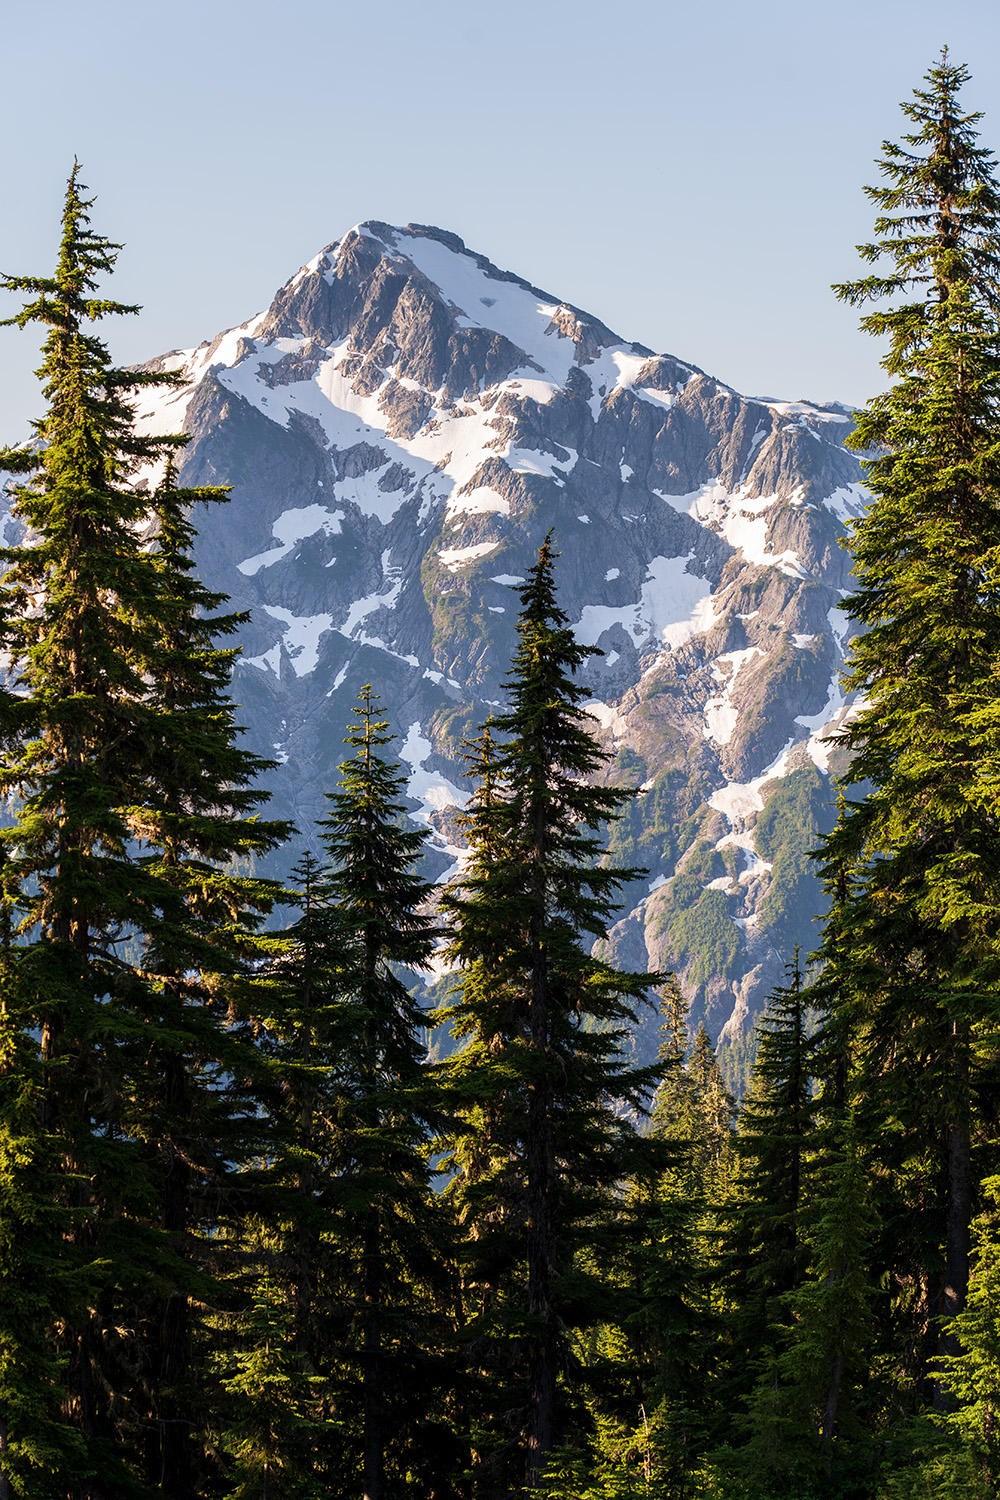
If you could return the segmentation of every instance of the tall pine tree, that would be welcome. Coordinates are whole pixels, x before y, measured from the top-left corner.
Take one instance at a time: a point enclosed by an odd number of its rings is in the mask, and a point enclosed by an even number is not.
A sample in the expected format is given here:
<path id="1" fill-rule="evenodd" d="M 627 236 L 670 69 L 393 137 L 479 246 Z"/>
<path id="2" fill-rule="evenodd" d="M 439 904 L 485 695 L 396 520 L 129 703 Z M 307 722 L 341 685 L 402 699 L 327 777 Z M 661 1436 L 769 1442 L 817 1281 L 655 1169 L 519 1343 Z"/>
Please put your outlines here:
<path id="1" fill-rule="evenodd" d="M 275 1083 L 273 1098 L 278 1148 L 263 1170 L 263 1280 L 284 1283 L 291 1313 L 289 1340 L 302 1380 L 289 1396 L 304 1403 L 300 1421 L 272 1438 L 270 1462 L 302 1467 L 297 1447 L 308 1434 L 309 1399 L 315 1400 L 310 1481 L 342 1494 L 359 1479 L 366 1500 L 399 1494 L 450 1493 L 450 1433 L 441 1422 L 442 1388 L 448 1385 L 448 1347 L 453 1341 L 451 1250 L 443 1204 L 431 1189 L 430 1139 L 441 1123 L 441 1101 L 423 1043 L 424 1018 L 407 983 L 411 970 L 426 967 L 438 940 L 428 884 L 416 874 L 426 835 L 405 825 L 404 778 L 385 752 L 392 738 L 370 685 L 357 702 L 339 787 L 329 795 L 330 815 L 319 824 L 328 862 L 306 857 L 298 867 L 304 914 L 291 930 L 292 947 L 273 967 L 280 998 L 265 1047 Z M 264 1461 L 244 1436 L 241 1469 Z"/>
<path id="2" fill-rule="evenodd" d="M 912 1290 L 905 1343 L 920 1348 L 915 1374 L 925 1374 L 942 1325 L 941 1352 L 957 1353 L 955 1317 L 964 1306 L 968 1279 L 970 1221 L 984 1169 L 984 1104 L 997 1084 L 996 993 L 1000 975 L 1000 805 L 996 793 L 1000 716 L 996 662 L 1000 659 L 1000 195 L 993 157 L 977 143 L 977 115 L 962 111 L 958 96 L 969 75 L 943 55 L 903 110 L 912 127 L 901 145 L 886 143 L 882 185 L 866 190 L 878 209 L 874 242 L 859 248 L 874 272 L 835 290 L 851 304 L 882 303 L 864 317 L 862 328 L 889 341 L 882 363 L 893 384 L 860 413 L 852 444 L 863 452 L 873 505 L 852 531 L 857 589 L 845 607 L 865 630 L 855 644 L 847 681 L 866 701 L 843 735 L 853 757 L 847 783 L 871 785 L 864 802 L 849 803 L 826 845 L 827 859 L 847 877 L 824 987 L 832 995 L 841 1055 L 853 1059 L 849 1101 L 863 1137 L 880 1137 L 880 1165 L 895 1205 L 897 1251 L 885 1273 Z"/>
<path id="3" fill-rule="evenodd" d="M 643 1108 L 651 1075 L 626 1069 L 619 1044 L 656 975 L 624 973 L 593 955 L 590 944 L 605 937 L 618 886 L 635 872 L 602 865 L 600 827 L 631 793 L 594 786 L 587 778 L 605 762 L 581 706 L 588 693 L 573 677 L 593 650 L 579 645 L 555 596 L 553 548 L 548 537 L 520 594 L 519 643 L 507 684 L 509 710 L 495 718 L 474 763 L 483 780 L 464 821 L 472 859 L 443 902 L 453 924 L 451 957 L 467 971 L 461 997 L 450 1013 L 462 1045 L 452 1064 L 453 1085 L 467 1102 L 459 1136 L 457 1196 L 472 1241 L 467 1277 L 481 1357 L 489 1364 L 506 1344 L 516 1410 L 519 1351 L 526 1355 L 527 1477 L 535 1487 L 565 1426 L 557 1389 L 567 1359 L 569 1330 L 608 1320 L 593 1259 L 590 1280 L 577 1251 L 600 1249 L 601 1229 L 615 1219 L 617 1185 L 633 1173 L 643 1147 L 625 1112 Z M 492 1437 L 495 1455 L 509 1443 L 516 1430 Z"/>
<path id="4" fill-rule="evenodd" d="M 34 1164 L 58 1231 L 58 1271 L 38 1305 L 66 1432 L 85 1440 L 85 1464 L 77 1466 L 71 1443 L 47 1447 L 52 1486 L 82 1496 L 141 1493 L 144 1482 L 181 1498 L 194 1493 L 184 1434 L 197 1423 L 197 1404 L 187 1392 L 187 1302 L 193 1293 L 191 1187 L 207 1157 L 224 1164 L 225 1141 L 212 1139 L 220 1084 L 234 1069 L 222 989 L 210 975 L 247 973 L 253 909 L 267 908 L 274 889 L 222 881 L 216 866 L 236 852 L 268 848 L 282 832 L 275 824 L 251 828 L 242 815 L 261 799 L 248 785 L 261 763 L 233 748 L 232 707 L 225 697 L 231 654 L 212 650 L 213 625 L 200 615 L 221 601 L 193 584 L 182 502 L 219 495 L 174 492 L 171 477 L 155 499 L 134 479 L 141 468 L 169 460 L 186 439 L 139 436 L 129 396 L 144 385 L 177 382 L 170 374 L 116 370 L 91 323 L 136 309 L 91 295 L 120 248 L 92 231 L 77 167 L 67 187 L 59 262 L 52 278 L 5 278 L 5 287 L 30 295 L 14 322 L 48 327 L 40 375 L 48 405 L 32 446 L 0 455 L 1 466 L 32 477 L 13 492 L 26 544 L 4 550 L 7 610 L 1 631 L 19 698 L 9 709 L 0 787 L 16 796 L 14 827 L 6 832 L 8 886 L 19 891 L 22 942 L 11 951 L 8 1021 L 19 1041 L 3 1087 L 34 1099 Z M 28 1423 L 6 1437 L 16 1474 L 21 1454 L 41 1452 L 42 1435 Z M 152 521 L 160 543 L 145 540 Z"/>

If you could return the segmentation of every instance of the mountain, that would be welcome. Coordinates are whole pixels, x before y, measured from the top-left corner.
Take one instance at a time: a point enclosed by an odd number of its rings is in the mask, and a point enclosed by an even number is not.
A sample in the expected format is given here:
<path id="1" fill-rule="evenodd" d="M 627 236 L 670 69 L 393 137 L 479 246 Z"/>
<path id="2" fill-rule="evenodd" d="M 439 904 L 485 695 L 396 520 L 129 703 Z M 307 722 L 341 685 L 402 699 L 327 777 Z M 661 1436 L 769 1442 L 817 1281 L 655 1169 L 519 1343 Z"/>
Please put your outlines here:
<path id="1" fill-rule="evenodd" d="M 335 780 L 347 718 L 360 685 L 373 682 L 399 735 L 416 820 L 433 830 L 433 875 L 444 876 L 461 855 L 452 817 L 464 798 L 460 744 L 501 702 L 519 600 L 514 591 L 550 527 L 560 552 L 559 597 L 581 640 L 604 649 L 586 671 L 596 729 L 615 757 L 609 775 L 643 789 L 611 837 L 615 856 L 650 870 L 627 890 L 612 946 L 630 966 L 673 967 L 736 1070 L 748 1027 L 796 946 L 816 946 L 812 916 L 823 900 L 805 854 L 832 816 L 830 732 L 847 710 L 837 682 L 849 625 L 838 607 L 849 586 L 850 558 L 839 545 L 845 523 L 865 503 L 858 461 L 842 446 L 851 426 L 847 407 L 746 398 L 691 364 L 621 340 L 598 320 L 496 267 L 441 229 L 365 222 L 325 249 L 282 286 L 267 311 L 199 346 L 149 362 L 187 377 L 182 392 L 150 391 L 139 408 L 144 431 L 189 433 L 180 482 L 232 485 L 232 502 L 204 518 L 198 561 L 204 580 L 253 612 L 233 687 L 252 746 L 281 762 L 271 777 L 274 814 L 293 818 L 306 840 Z M 647 1051 L 655 1034 L 651 1020 L 637 1044 Z"/>

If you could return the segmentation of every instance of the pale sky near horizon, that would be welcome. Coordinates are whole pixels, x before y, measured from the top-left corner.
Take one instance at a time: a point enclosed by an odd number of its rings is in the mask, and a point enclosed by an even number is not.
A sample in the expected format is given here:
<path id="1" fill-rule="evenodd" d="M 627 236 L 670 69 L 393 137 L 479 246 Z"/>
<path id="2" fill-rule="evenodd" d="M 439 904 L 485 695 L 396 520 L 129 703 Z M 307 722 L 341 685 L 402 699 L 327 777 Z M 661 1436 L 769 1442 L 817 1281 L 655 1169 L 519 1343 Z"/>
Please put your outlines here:
<path id="1" fill-rule="evenodd" d="M 731 0 L 699 5 L 671 0 L 465 0 L 384 0 L 364 6 L 332 0 L 175 0 L 169 8 L 137 0 L 24 0 L 6 16 L 5 129 L 0 146 L 0 181 L 7 212 L 0 227 L 0 270 L 45 275 L 54 266 L 63 186 L 75 153 L 95 194 L 94 228 L 126 244 L 107 294 L 144 304 L 139 318 L 105 325 L 114 358 L 126 363 L 199 342 L 261 310 L 302 263 L 360 219 L 431 223 L 455 232 L 499 265 L 601 318 L 620 335 L 695 363 L 747 394 L 860 402 L 883 386 L 876 343 L 857 331 L 857 312 L 837 304 L 828 286 L 859 273 L 854 243 L 870 237 L 873 213 L 862 191 L 884 138 L 898 139 L 906 126 L 897 103 L 909 96 L 944 45 L 973 72 L 963 100 L 983 113 L 982 142 L 1000 152 L 1000 8 L 995 1 L 863 0 L 826 4 Z M 23 440 L 30 416 L 39 414 L 37 330 L 0 329 L 0 442 Z"/>

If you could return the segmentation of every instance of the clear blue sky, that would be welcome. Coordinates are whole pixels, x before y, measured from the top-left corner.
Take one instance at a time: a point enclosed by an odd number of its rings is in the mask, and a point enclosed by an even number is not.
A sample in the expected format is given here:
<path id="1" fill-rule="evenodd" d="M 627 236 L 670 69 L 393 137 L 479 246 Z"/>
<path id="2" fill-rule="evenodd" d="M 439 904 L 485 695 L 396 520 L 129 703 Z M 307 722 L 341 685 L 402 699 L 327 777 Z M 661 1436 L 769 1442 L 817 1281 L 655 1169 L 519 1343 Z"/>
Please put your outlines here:
<path id="1" fill-rule="evenodd" d="M 499 264 L 597 315 L 622 335 L 697 363 L 745 393 L 860 401 L 882 386 L 877 350 L 827 288 L 857 271 L 854 243 L 870 235 L 872 213 L 862 192 L 882 140 L 902 132 L 898 101 L 908 96 L 944 43 L 974 72 L 965 100 L 985 113 L 983 140 L 1000 151 L 1000 7 L 995 0 L 796 0 L 464 0 L 286 0 L 84 0 L 22 0 L 6 12 L 0 269 L 44 274 L 54 262 L 62 189 L 75 152 L 97 200 L 94 227 L 126 244 L 109 291 L 145 306 L 140 317 L 107 329 L 115 358 L 127 362 L 200 341 L 260 310 L 302 262 L 361 218 L 433 223 L 452 230 Z M 36 334 L 0 329 L 0 439 L 19 440 L 38 407 Z"/>

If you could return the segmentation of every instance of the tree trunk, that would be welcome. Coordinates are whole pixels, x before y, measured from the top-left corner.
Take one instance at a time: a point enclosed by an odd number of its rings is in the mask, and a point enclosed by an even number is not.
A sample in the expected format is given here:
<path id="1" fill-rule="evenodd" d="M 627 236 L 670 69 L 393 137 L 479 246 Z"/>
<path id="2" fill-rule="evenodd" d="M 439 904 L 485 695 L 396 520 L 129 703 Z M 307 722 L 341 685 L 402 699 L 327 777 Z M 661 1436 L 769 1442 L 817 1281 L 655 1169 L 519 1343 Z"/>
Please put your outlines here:
<path id="1" fill-rule="evenodd" d="M 183 1385 L 187 1378 L 190 1359 L 189 1301 L 186 1294 L 175 1289 L 158 1298 L 153 1310 L 150 1347 L 152 1421 L 146 1460 L 147 1480 L 172 1500 L 195 1500 L 191 1479 L 190 1434 L 193 1426 L 192 1415 L 185 1407 Z M 159 1144 L 167 1159 L 162 1184 L 161 1225 L 171 1236 L 171 1247 L 178 1256 L 184 1255 L 183 1238 L 188 1225 L 191 1172 L 183 1139 L 173 1139 L 176 1122 L 187 1119 L 191 1107 L 185 1059 L 173 1051 L 163 1059 L 163 1106 L 166 1117 L 165 1137 Z"/>
<path id="2" fill-rule="evenodd" d="M 833 1360 L 824 1408 L 822 1426 L 822 1445 L 826 1472 L 828 1479 L 832 1477 L 834 1452 L 834 1440 L 838 1407 L 844 1366 L 843 1350 L 838 1350 Z"/>
<path id="3" fill-rule="evenodd" d="M 4 1451 L 8 1446 L 8 1431 L 5 1419 L 0 1415 L 0 1500 L 12 1500 L 12 1493 L 9 1480 L 3 1465 L 3 1457 Z"/>
<path id="4" fill-rule="evenodd" d="M 363 1461 L 364 1500 L 384 1500 L 384 1425 L 381 1360 L 379 1249 L 377 1228 L 370 1226 L 365 1231 L 363 1242 L 363 1294 L 364 1300 L 363 1375 L 364 1453 Z"/>
<path id="5" fill-rule="evenodd" d="M 542 936 L 544 928 L 544 878 L 540 869 L 544 853 L 544 836 L 540 828 L 543 816 L 540 809 L 536 816 L 536 868 L 537 900 L 531 925 L 532 987 L 530 1010 L 531 1041 L 540 1069 L 529 1090 L 527 1145 L 528 1261 L 528 1307 L 533 1326 L 531 1346 L 527 1475 L 529 1487 L 538 1486 L 555 1440 L 556 1363 L 557 1357 L 555 1319 L 551 1299 L 551 1276 L 553 1253 L 551 1216 L 554 1181 L 554 1143 L 552 1137 L 553 1087 L 548 1073 L 549 1025 L 548 967 Z"/>
<path id="6" fill-rule="evenodd" d="M 968 1292 L 972 1198 L 971 1150 L 968 1103 L 968 1059 L 970 1035 L 970 1024 L 965 1021 L 954 1024 L 955 1053 L 951 1070 L 956 1090 L 956 1103 L 946 1136 L 947 1204 L 945 1274 L 940 1313 L 945 1326 L 938 1345 L 938 1355 L 956 1358 L 962 1352 L 958 1337 L 948 1325 L 964 1309 Z M 933 1406 L 936 1411 L 952 1410 L 955 1402 L 939 1378 L 934 1383 Z"/>

